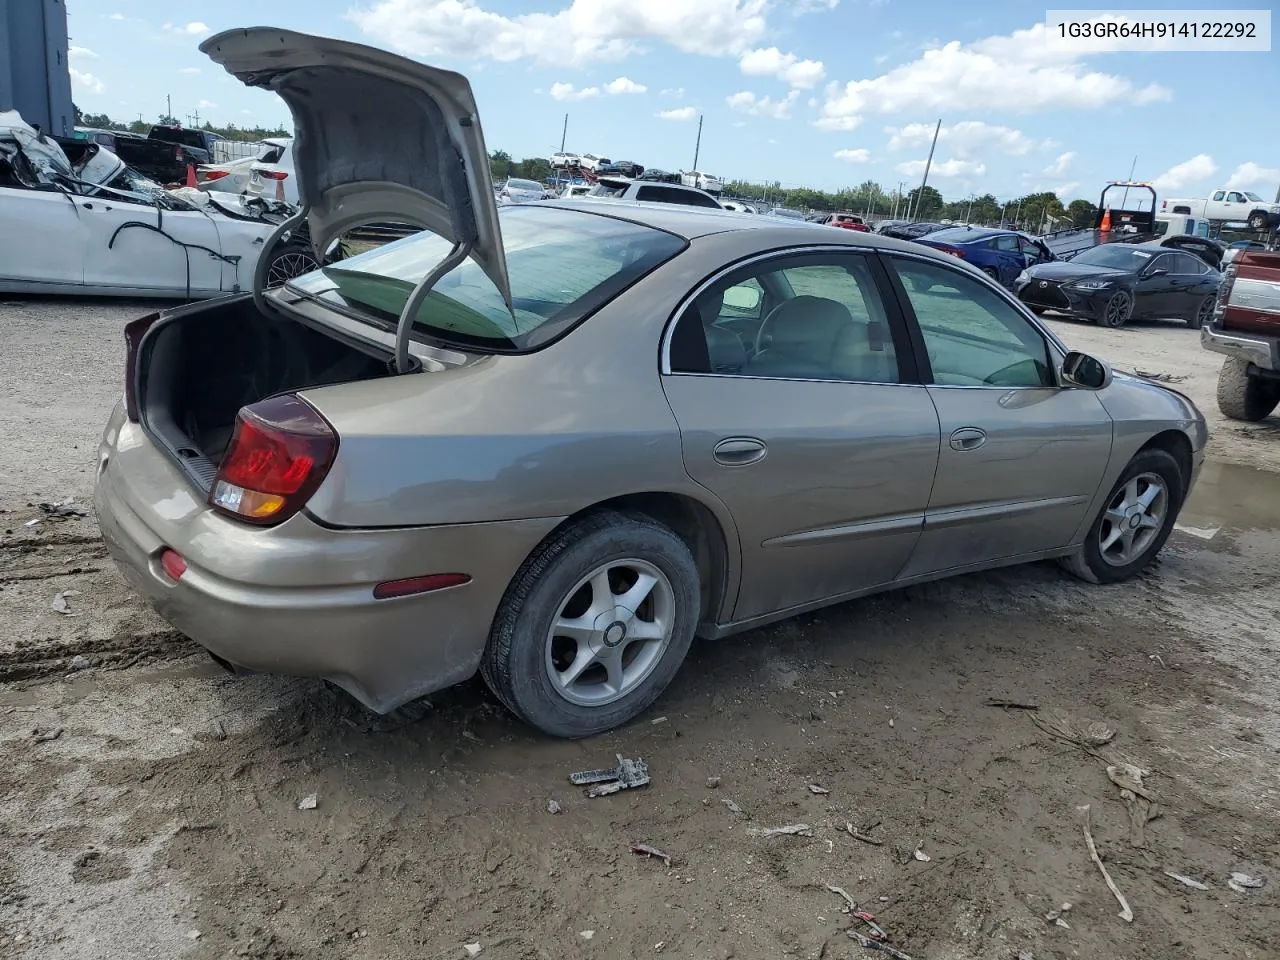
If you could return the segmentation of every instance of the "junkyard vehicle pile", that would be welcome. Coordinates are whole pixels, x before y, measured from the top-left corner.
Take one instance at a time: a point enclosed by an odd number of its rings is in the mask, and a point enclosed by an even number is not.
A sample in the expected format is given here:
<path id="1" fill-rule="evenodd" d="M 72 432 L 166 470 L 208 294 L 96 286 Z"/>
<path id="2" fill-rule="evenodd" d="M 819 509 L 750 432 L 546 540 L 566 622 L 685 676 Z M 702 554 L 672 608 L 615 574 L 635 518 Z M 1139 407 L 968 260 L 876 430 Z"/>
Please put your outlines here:
<path id="1" fill-rule="evenodd" d="M 58 143 L 9 114 L 0 128 L 0 213 L 20 212 L 23 243 L 83 247 L 78 270 L 36 277 L 33 257 L 1 289 L 0 398 L 0 717 L 0 950 L 18 957 L 284 957 L 1268 956 L 1280 918 L 1276 637 L 1280 448 L 1267 432 L 1275 254 L 1242 253 L 1219 275 L 1213 247 L 1116 228 L 1111 210 L 1067 252 L 1017 231 L 954 228 L 903 239 L 841 225 L 643 198 L 640 191 L 701 188 L 604 172 L 594 184 L 629 195 L 543 200 L 516 180 L 495 191 L 478 106 L 466 77 L 368 47 L 277 28 L 214 34 L 200 49 L 233 77 L 281 96 L 299 134 L 276 155 L 255 154 L 242 193 L 158 186 L 97 142 Z M 1218 376 L 1215 349 L 1253 382 L 1247 428 L 1204 408 Z M 169 308 L 31 295 L 93 292 L 204 300 Z M 1117 326 L 1172 317 L 1205 327 L 1140 337 Z M 395 223 L 403 235 L 338 255 L 348 236 Z M 244 172 L 226 161 L 204 165 L 215 183 Z M 290 181 L 305 209 L 263 194 Z M 4 233 L 1 271 L 23 251 Z M 380 156 L 373 179 L 351 156 Z"/>

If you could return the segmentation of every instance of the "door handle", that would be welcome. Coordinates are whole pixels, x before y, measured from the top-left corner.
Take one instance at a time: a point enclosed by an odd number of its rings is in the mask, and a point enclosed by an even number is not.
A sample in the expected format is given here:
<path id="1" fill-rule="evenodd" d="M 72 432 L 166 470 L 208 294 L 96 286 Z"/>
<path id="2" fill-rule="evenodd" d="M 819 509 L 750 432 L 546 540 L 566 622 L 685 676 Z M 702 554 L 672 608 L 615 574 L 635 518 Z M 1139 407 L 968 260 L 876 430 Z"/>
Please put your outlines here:
<path id="1" fill-rule="evenodd" d="M 93 209 L 93 204 L 88 202 L 82 204 L 83 208 L 91 210 Z"/>
<path id="2" fill-rule="evenodd" d="M 967 451 L 977 449 L 985 443 L 986 434 L 983 430 L 973 427 L 966 427 L 955 430 L 950 437 L 950 446 L 957 451 Z"/>
<path id="3" fill-rule="evenodd" d="M 763 441 L 754 438 L 744 437 L 725 438 L 717 443 L 713 449 L 713 458 L 720 464 L 734 466 L 751 464 L 762 460 L 767 452 L 767 448 Z"/>

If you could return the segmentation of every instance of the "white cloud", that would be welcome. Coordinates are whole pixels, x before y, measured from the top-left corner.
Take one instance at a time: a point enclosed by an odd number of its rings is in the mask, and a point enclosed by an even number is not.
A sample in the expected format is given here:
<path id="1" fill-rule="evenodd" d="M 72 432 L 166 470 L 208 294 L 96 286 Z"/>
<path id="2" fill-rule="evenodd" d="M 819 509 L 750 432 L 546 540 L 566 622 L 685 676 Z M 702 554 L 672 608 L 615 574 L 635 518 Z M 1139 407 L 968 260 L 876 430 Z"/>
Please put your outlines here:
<path id="1" fill-rule="evenodd" d="M 808 14 L 833 10 L 838 7 L 840 0 L 792 0 L 792 11 L 794 16 L 802 16 Z"/>
<path id="2" fill-rule="evenodd" d="M 97 77 L 90 72 L 78 70 L 74 67 L 69 67 L 69 73 L 73 85 L 94 94 L 102 94 L 106 88 L 104 83 Z"/>
<path id="3" fill-rule="evenodd" d="M 605 92 L 611 95 L 634 94 L 644 94 L 647 90 L 647 86 L 631 80 L 624 76 L 620 76 L 604 86 Z"/>
<path id="4" fill-rule="evenodd" d="M 1263 193 L 1264 197 L 1268 195 L 1271 188 L 1280 182 L 1280 167 L 1265 167 L 1253 162 L 1246 162 L 1237 167 L 1225 184 L 1226 187 L 1236 189 L 1248 189 L 1260 187 L 1265 187 Z"/>
<path id="5" fill-rule="evenodd" d="M 735 128 L 742 128 L 747 126 L 747 123 L 744 121 L 734 121 L 731 125 Z"/>
<path id="6" fill-rule="evenodd" d="M 944 161 L 935 161 L 930 167 L 930 176 L 936 176 L 945 178 L 965 176 L 982 176 L 986 170 L 985 164 L 979 161 L 973 161 L 954 158 Z M 913 177 L 923 175 L 926 164 L 926 160 L 914 160 L 898 164 L 896 168 L 902 174 Z"/>
<path id="7" fill-rule="evenodd" d="M 180 74 L 193 76 L 201 73 L 200 69 L 196 67 L 186 67 L 180 68 L 176 71 Z"/>
<path id="8" fill-rule="evenodd" d="M 793 90 L 785 97 L 777 100 L 769 97 L 757 97 L 753 92 L 741 91 L 727 97 L 726 102 L 733 111 L 755 116 L 767 116 L 782 120 L 790 118 L 792 109 L 800 91 Z"/>
<path id="9" fill-rule="evenodd" d="M 127 18 L 122 13 L 114 12 L 109 15 L 108 19 L 115 21 L 123 21 Z"/>
<path id="10" fill-rule="evenodd" d="M 190 35 L 199 35 L 210 32 L 210 28 L 205 23 L 198 21 L 194 21 L 186 24 L 181 30 Z"/>
<path id="11" fill-rule="evenodd" d="M 955 156 L 965 159 L 980 148 L 984 153 L 993 149 L 1005 154 L 1022 156 L 1031 151 L 1037 144 L 1019 130 L 1005 126 L 988 124 L 981 121 L 963 121 L 953 124 L 944 124 L 938 132 L 938 141 L 947 145 Z M 931 143 L 934 134 L 935 124 L 923 123 L 913 123 L 899 128 L 886 127 L 885 132 L 890 134 L 888 145 L 889 150 L 897 150 L 909 147 L 924 147 Z"/>
<path id="12" fill-rule="evenodd" d="M 661 96 L 668 97 L 672 97 L 677 99 L 681 99 L 685 96 L 685 91 L 683 87 L 676 87 L 674 88 L 666 88 L 661 91 Z"/>
<path id="13" fill-rule="evenodd" d="M 217 103 L 204 99 L 198 101 L 197 107 L 200 109 L 212 109 L 217 107 Z"/>
<path id="14" fill-rule="evenodd" d="M 1152 184 L 1161 190 L 1177 190 L 1211 177 L 1218 169 L 1216 162 L 1208 154 L 1199 154 L 1192 158 L 1175 165 L 1154 178 Z"/>
<path id="15" fill-rule="evenodd" d="M 850 131 L 862 124 L 862 118 L 857 116 L 842 116 L 830 117 L 824 116 L 813 122 L 814 126 L 825 131 Z"/>
<path id="16" fill-rule="evenodd" d="M 98 59 L 98 55 L 89 48 L 78 46 L 71 46 L 68 50 L 68 59 Z"/>
<path id="17" fill-rule="evenodd" d="M 1045 169 L 1045 174 L 1055 177 L 1061 176 L 1067 172 L 1077 155 L 1074 151 L 1068 151 L 1058 156 L 1054 163 Z"/>
<path id="18" fill-rule="evenodd" d="M 561 10 L 507 16 L 481 7 L 477 0 L 375 0 L 369 5 L 351 11 L 348 16 L 367 36 L 393 49 L 421 57 L 448 57 L 458 59 L 489 59 L 506 62 L 527 59 L 563 67 L 620 60 L 640 50 L 646 42 L 666 43 L 682 52 L 710 56 L 741 55 L 765 34 L 767 0 L 703 0 L 697 3 L 662 0 L 640 3 L 629 0 L 573 0 Z"/>
<path id="19" fill-rule="evenodd" d="M 869 150 L 864 148 L 859 148 L 855 149 L 844 149 L 838 150 L 833 154 L 833 158 L 852 163 L 863 163 L 867 162 L 871 159 Z"/>
<path id="20" fill-rule="evenodd" d="M 691 106 L 687 106 L 658 112 L 656 116 L 660 119 L 671 121 L 689 121 L 693 119 L 697 116 L 697 109 Z"/>
<path id="21" fill-rule="evenodd" d="M 1142 104 L 1171 98 L 1168 89 L 1155 84 L 1140 87 L 1127 77 L 1090 70 L 1078 44 L 1059 38 L 1042 23 L 1009 35 L 991 36 L 966 45 L 956 40 L 924 52 L 922 56 L 876 77 L 829 86 L 822 118 L 831 121 L 873 113 L 892 114 L 915 111 L 934 112 L 1002 108 L 1008 111 L 1030 113 L 1051 109 L 1092 109 L 1117 103 Z"/>
<path id="22" fill-rule="evenodd" d="M 573 84 L 564 82 L 556 82 L 550 88 L 550 96 L 557 101 L 579 101 L 600 96 L 600 88 L 592 86 L 580 89 L 576 89 Z"/>
<path id="23" fill-rule="evenodd" d="M 750 76 L 773 76 L 796 88 L 809 89 L 821 82 L 825 76 L 825 68 L 821 61 L 802 59 L 791 53 L 782 53 L 777 47 L 749 50 L 740 58 L 739 65 L 741 72 Z"/>
<path id="24" fill-rule="evenodd" d="M 1065 200 L 1079 189 L 1080 183 L 1075 181 L 1064 183 L 1052 189 L 1059 199 Z"/>

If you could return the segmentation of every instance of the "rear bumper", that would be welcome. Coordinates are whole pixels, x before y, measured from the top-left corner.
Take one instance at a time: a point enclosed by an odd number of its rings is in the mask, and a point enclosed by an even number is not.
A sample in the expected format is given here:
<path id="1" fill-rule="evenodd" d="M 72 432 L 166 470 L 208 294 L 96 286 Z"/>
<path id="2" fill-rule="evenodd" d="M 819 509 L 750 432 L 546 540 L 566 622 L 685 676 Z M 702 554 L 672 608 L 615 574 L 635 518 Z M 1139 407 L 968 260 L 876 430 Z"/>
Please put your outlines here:
<path id="1" fill-rule="evenodd" d="M 411 699 L 468 679 L 476 672 L 498 603 L 523 559 L 556 524 L 556 519 L 372 530 L 329 530 L 300 513 L 276 528 L 257 529 L 212 512 L 136 424 L 127 423 L 117 409 L 100 448 L 95 505 L 105 544 L 127 580 L 168 622 L 214 654 L 236 666 L 255 671 L 330 679 L 374 711 L 386 712 Z M 461 587 L 394 599 L 374 600 L 372 587 L 382 581 L 443 572 L 467 572 L 473 579 Z M 176 583 L 162 571 L 158 557 L 167 546 L 182 554 L 189 567 Z"/>
<path id="2" fill-rule="evenodd" d="M 1280 339 L 1272 338 L 1254 334 L 1226 331 L 1213 326 L 1206 326 L 1201 329 L 1202 346 L 1208 350 L 1245 361 L 1263 370 L 1280 372 Z"/>

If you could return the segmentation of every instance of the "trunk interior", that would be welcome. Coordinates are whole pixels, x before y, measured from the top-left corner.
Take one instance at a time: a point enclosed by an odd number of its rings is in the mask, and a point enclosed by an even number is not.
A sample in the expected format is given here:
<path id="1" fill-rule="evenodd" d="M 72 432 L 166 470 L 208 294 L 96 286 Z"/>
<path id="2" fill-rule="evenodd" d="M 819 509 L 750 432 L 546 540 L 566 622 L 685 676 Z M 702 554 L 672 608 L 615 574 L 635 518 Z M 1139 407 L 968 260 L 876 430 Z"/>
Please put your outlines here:
<path id="1" fill-rule="evenodd" d="M 372 346 L 360 349 L 284 315 L 259 312 L 251 297 L 238 297 L 221 304 L 207 304 L 188 315 L 169 320 L 151 334 L 139 362 L 138 397 L 142 423 L 154 439 L 168 447 L 194 481 L 207 491 L 230 442 L 238 410 L 273 395 L 305 388 L 390 376 L 388 358 Z"/>

